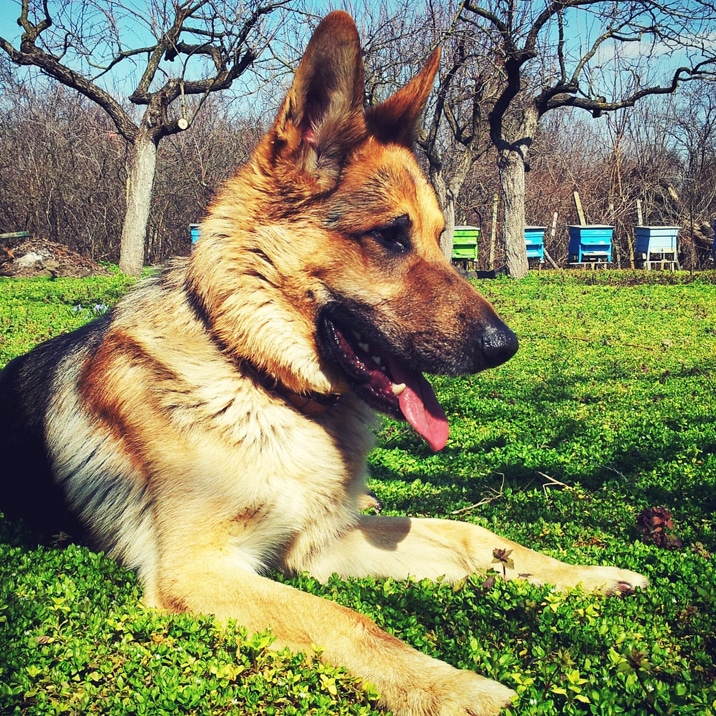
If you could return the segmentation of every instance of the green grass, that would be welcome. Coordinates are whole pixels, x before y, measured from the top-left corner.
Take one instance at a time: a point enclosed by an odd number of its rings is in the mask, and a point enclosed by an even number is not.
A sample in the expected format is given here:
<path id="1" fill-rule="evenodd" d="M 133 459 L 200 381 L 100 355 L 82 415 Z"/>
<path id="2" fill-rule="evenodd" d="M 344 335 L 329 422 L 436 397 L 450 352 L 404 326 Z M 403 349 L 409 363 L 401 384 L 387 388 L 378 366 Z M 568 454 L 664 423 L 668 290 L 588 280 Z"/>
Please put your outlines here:
<path id="1" fill-rule="evenodd" d="M 134 281 L 130 278 L 118 273 L 111 276 L 82 279 L 59 278 L 54 280 L 45 278 L 19 279 L 0 278 L 0 365 L 4 365 L 11 358 L 28 351 L 37 344 L 54 336 L 74 329 L 103 312 L 107 306 L 113 305 L 126 291 Z"/>
<path id="2" fill-rule="evenodd" d="M 458 585 L 377 580 L 332 581 L 324 586 L 305 576 L 290 583 L 357 609 L 416 647 L 462 668 L 473 668 L 516 689 L 520 697 L 511 714 L 625 714 L 706 716 L 716 710 L 716 531 L 716 288 L 713 275 L 574 271 L 533 274 L 523 281 L 497 280 L 478 285 L 518 334 L 522 345 L 515 359 L 497 370 L 465 379 L 434 380 L 452 425 L 447 449 L 434 456 L 405 425 L 386 420 L 371 460 L 372 485 L 388 513 L 439 516 L 472 521 L 567 561 L 616 564 L 645 573 L 652 582 L 650 589 L 624 599 L 605 599 L 579 593 L 560 594 L 525 584 L 487 581 L 481 574 Z M 75 546 L 63 550 L 27 548 L 15 526 L 0 523 L 0 714 L 75 714 L 371 713 L 370 698 L 343 672 L 322 666 L 314 657 L 271 652 L 264 637 L 247 637 L 239 627 L 220 630 L 208 619 L 160 614 L 138 606 L 140 591 L 135 578 L 104 557 Z M 42 339 L 87 320 L 97 303 L 112 304 L 127 285 L 115 276 L 104 280 L 0 281 L 0 363 Z M 665 550 L 639 533 L 636 517 L 647 507 L 670 509 L 680 546 Z"/>

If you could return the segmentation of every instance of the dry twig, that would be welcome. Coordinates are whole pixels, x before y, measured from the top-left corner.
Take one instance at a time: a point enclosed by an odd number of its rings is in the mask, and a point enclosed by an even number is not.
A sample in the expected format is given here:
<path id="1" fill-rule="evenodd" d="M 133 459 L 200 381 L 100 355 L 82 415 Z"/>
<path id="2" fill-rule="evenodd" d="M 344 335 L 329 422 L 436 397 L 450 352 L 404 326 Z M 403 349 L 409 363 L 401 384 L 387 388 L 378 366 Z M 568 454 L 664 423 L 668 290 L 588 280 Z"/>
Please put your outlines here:
<path id="1" fill-rule="evenodd" d="M 505 475 L 503 473 L 499 473 L 502 478 L 502 482 L 498 491 L 492 488 L 487 488 L 488 495 L 484 497 L 478 502 L 463 508 L 458 509 L 451 512 L 452 515 L 457 515 L 464 514 L 472 510 L 495 501 L 503 496 L 503 491 L 505 479 Z"/>

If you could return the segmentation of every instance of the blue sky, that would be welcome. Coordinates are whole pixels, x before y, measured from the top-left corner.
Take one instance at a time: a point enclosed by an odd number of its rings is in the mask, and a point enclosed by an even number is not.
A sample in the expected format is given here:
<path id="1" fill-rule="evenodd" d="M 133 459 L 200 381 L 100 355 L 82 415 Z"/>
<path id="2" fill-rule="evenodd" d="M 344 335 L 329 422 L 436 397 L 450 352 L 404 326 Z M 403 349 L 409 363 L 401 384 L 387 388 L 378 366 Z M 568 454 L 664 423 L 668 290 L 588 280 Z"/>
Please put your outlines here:
<path id="1" fill-rule="evenodd" d="M 649 72 L 658 74 L 661 81 L 673 71 L 674 67 L 685 63 L 687 58 L 684 52 L 672 53 L 669 47 L 662 43 L 654 46 L 645 41 L 640 43 L 605 45 L 597 58 L 598 64 L 609 70 L 618 46 L 621 57 L 631 60 L 642 58 L 645 66 L 648 55 Z M 20 11 L 20 0 L 0 0 L 0 34 L 17 45 L 22 30 L 15 23 Z M 595 25 L 588 12 L 578 12 L 570 21 L 568 17 L 568 38 L 575 51 L 586 44 L 595 31 Z M 126 27 L 122 27 L 122 35 L 128 48 L 142 44 L 149 44 L 151 37 L 147 28 L 139 19 L 135 21 L 126 19 Z M 147 14 L 145 0 L 125 0 L 125 6 L 133 8 L 143 20 Z M 181 70 L 178 62 L 166 64 L 167 71 L 176 76 Z M 330 3 L 320 0 L 314 0 L 313 7 L 319 13 Z M 711 30 L 711 36 L 704 38 L 712 47 L 716 47 L 716 27 Z M 130 68 L 124 66 L 131 63 L 123 63 L 121 72 L 125 85 L 131 84 L 127 80 Z M 250 80 L 248 72 L 238 85 Z M 132 89 L 124 86 L 121 93 L 126 94 Z M 116 91 L 117 87 L 104 84 L 111 91 Z M 521 0 L 523 7 L 527 7 L 526 0 Z M 533 9 L 542 3 L 532 3 Z M 330 4 L 337 7 L 342 3 L 338 2 Z M 143 58 L 139 58 L 139 65 L 141 68 Z"/>
<path id="2" fill-rule="evenodd" d="M 121 4 L 129 10 L 124 17 L 116 16 L 124 49 L 134 49 L 152 45 L 154 41 L 149 25 L 148 3 L 143 0 L 124 0 Z M 135 59 L 131 58 L 124 60 L 110 72 L 98 79 L 97 83 L 114 95 L 128 96 L 135 88 L 145 66 L 146 55 L 140 55 Z M 12 42 L 15 47 L 19 46 L 22 30 L 17 24 L 17 18 L 20 13 L 20 0 L 0 0 L 0 35 Z M 185 76 L 188 80 L 202 78 L 208 74 L 201 71 L 207 64 L 204 58 L 193 58 Z M 181 75 L 182 66 L 180 61 L 161 63 L 168 76 L 177 77 Z M 69 66 L 82 71 L 85 75 L 92 73 L 94 78 L 99 73 L 99 69 L 89 69 L 85 66 L 81 66 L 68 56 L 65 61 Z M 246 73 L 235 82 L 235 88 L 241 90 L 241 85 L 250 80 L 251 73 Z M 105 44 L 105 51 L 109 50 L 113 53 L 115 48 Z M 54 3 L 50 0 L 50 11 L 53 11 Z M 161 71 L 157 76 L 162 83 Z M 31 73 L 35 70 L 25 70 Z"/>

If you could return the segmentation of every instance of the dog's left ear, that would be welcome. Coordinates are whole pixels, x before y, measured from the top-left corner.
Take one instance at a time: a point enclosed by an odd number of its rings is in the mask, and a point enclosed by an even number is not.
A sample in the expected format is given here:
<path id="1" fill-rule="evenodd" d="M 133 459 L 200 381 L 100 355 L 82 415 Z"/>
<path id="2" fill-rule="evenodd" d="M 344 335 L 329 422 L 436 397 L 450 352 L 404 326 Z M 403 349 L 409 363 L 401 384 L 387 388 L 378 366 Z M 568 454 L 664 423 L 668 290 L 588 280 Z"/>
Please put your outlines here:
<path id="1" fill-rule="evenodd" d="M 396 143 L 412 148 L 421 128 L 423 113 L 439 67 L 441 50 L 437 47 L 433 52 L 420 72 L 386 101 L 368 110 L 366 117 L 369 129 L 378 140 L 384 143 Z"/>
<path id="2" fill-rule="evenodd" d="M 342 11 L 334 11 L 325 17 L 315 30 L 297 70 L 290 90 L 276 119 L 273 129 L 273 151 L 276 158 L 289 160 L 291 164 L 326 188 L 334 181 L 345 157 L 352 147 L 364 139 L 367 134 L 364 111 L 364 75 L 359 36 L 354 22 L 348 14 Z"/>

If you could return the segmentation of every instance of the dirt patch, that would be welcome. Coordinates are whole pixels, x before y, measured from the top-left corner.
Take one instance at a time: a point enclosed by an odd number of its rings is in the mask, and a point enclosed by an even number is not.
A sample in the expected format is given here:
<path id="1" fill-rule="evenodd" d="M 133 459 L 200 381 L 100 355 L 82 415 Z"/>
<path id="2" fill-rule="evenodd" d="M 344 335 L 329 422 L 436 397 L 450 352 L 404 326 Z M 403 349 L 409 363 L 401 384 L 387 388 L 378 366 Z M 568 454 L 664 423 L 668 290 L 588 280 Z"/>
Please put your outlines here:
<path id="1" fill-rule="evenodd" d="M 65 246 L 46 239 L 25 238 L 20 240 L 0 241 L 0 276 L 27 277 L 39 276 L 80 278 L 96 275 L 105 275 L 109 273 L 107 269 L 90 258 L 81 255 Z"/>

